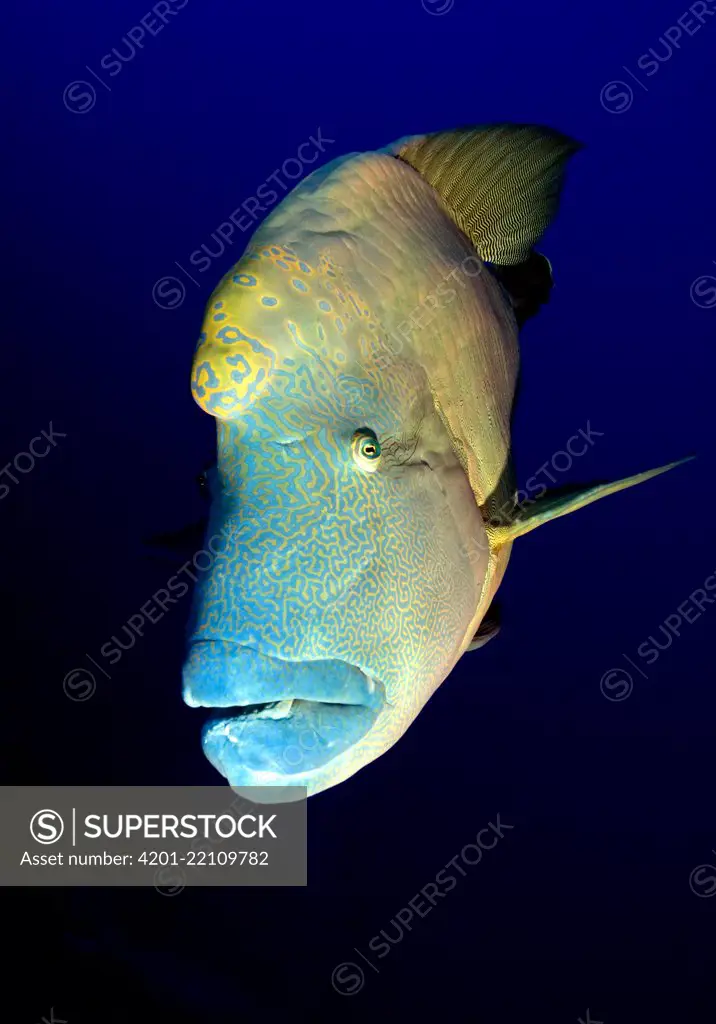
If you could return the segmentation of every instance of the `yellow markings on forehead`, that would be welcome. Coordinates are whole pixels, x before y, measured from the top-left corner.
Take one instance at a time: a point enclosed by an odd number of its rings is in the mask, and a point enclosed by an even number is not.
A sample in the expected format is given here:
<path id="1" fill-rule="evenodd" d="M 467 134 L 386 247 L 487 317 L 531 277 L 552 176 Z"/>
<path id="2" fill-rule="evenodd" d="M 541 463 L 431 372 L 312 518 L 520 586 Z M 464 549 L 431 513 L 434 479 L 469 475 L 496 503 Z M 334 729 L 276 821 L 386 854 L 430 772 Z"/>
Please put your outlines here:
<path id="1" fill-rule="evenodd" d="M 327 359 L 335 365 L 347 363 L 350 327 L 372 317 L 367 305 L 325 254 L 320 254 L 317 267 L 302 260 L 289 245 L 270 245 L 251 249 L 223 279 L 209 303 L 193 364 L 192 389 L 195 400 L 207 412 L 221 419 L 236 419 L 265 387 L 272 372 L 279 366 L 293 370 L 298 349 L 321 360 Z"/>
<path id="2" fill-rule="evenodd" d="M 370 312 L 366 304 L 355 290 L 342 281 L 342 276 L 326 256 L 321 258 L 321 271 L 324 277 L 323 284 L 324 290 L 330 293 L 333 300 L 324 299 L 318 300 L 318 307 L 321 312 L 327 314 L 332 314 L 332 322 L 339 335 L 345 335 L 347 328 L 351 323 L 360 321 L 370 317 Z"/>
<path id="3" fill-rule="evenodd" d="M 276 362 L 276 353 L 259 338 L 253 335 L 231 312 L 224 301 L 219 299 L 212 302 L 205 316 L 204 327 L 194 359 L 192 378 L 192 389 L 195 400 L 205 412 L 220 418 L 233 418 L 253 399 L 266 381 Z M 246 287 L 256 287 L 252 283 Z"/>

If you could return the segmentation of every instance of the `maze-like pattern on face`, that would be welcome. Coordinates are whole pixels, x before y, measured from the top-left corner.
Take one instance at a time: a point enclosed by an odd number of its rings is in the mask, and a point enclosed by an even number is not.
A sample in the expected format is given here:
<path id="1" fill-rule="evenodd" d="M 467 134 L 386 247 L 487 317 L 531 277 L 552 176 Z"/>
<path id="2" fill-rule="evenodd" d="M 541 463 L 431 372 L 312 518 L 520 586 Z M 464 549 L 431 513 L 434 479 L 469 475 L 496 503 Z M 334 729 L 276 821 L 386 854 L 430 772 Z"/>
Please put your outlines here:
<path id="1" fill-rule="evenodd" d="M 297 699 L 337 703 L 361 700 L 374 706 L 371 732 L 353 753 L 366 763 L 395 741 L 454 662 L 460 640 L 479 600 L 479 583 L 470 571 L 444 490 L 422 455 L 450 450 L 420 367 L 405 359 L 386 372 L 380 357 L 387 344 L 385 325 L 326 253 L 310 266 L 287 245 L 250 249 L 220 284 L 210 301 L 194 362 L 192 388 L 195 400 L 218 421 L 218 460 L 209 532 L 228 536 L 222 556 L 197 586 L 187 700 L 215 706 Z M 373 432 L 381 449 L 376 472 L 367 472 L 355 455 L 355 433 Z M 336 664 L 355 666 L 368 680 L 366 694 L 356 695 Z M 258 668 L 243 662 L 233 671 L 237 644 L 273 660 Z M 290 771 L 290 758 L 284 770 L 298 778 L 305 765 Z M 310 677 L 295 666 L 314 665 Z M 283 722 L 292 750 L 296 738 Z"/>
<path id="2" fill-rule="evenodd" d="M 209 302 L 191 377 L 194 398 L 217 421 L 218 451 L 209 532 L 226 536 L 223 554 L 197 584 L 189 655 L 184 668 L 184 695 L 188 704 L 225 708 L 224 718 L 204 732 L 204 752 L 233 785 L 305 784 L 312 794 L 342 781 L 393 745 L 454 666 L 478 627 L 504 565 L 490 547 L 482 511 L 511 493 L 509 421 L 517 368 L 517 326 L 503 294 L 428 183 L 406 163 L 380 152 L 342 157 L 309 176 L 265 219 L 239 263 L 224 277 Z"/>

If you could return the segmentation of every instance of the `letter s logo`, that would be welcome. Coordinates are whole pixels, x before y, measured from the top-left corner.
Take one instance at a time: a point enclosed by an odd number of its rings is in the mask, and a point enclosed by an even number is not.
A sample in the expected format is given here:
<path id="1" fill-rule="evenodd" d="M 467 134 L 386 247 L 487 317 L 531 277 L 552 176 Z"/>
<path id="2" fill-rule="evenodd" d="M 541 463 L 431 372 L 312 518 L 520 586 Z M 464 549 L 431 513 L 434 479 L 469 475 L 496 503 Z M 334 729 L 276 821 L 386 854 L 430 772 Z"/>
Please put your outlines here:
<path id="1" fill-rule="evenodd" d="M 60 839 L 64 831 L 64 823 L 62 818 L 57 811 L 49 809 L 44 809 L 35 813 L 30 822 L 30 830 L 31 834 L 36 841 L 44 845 L 52 844 Z"/>

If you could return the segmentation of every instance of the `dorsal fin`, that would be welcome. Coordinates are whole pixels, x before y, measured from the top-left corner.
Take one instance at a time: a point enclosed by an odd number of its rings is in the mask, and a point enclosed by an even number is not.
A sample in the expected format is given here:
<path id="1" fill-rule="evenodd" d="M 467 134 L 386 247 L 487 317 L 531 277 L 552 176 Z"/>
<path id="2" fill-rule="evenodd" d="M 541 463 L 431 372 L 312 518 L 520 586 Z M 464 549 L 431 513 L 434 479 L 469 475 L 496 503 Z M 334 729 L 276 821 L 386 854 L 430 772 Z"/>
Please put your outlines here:
<path id="1" fill-rule="evenodd" d="M 527 260 L 533 247 L 555 215 L 567 160 L 581 147 L 580 143 L 547 127 L 507 123 L 460 129 L 401 139 L 387 150 L 395 156 L 411 165 L 438 193 L 454 221 L 469 238 L 484 261 L 513 266 Z"/>
<path id="2" fill-rule="evenodd" d="M 520 510 L 511 523 L 504 524 L 487 524 L 486 529 L 492 550 L 510 542 L 547 522 L 570 513 L 602 498 L 646 481 L 696 457 L 688 456 L 681 460 L 613 482 L 598 484 L 584 488 L 575 488 L 573 492 L 567 495 L 551 496 L 549 492 L 526 508 Z"/>

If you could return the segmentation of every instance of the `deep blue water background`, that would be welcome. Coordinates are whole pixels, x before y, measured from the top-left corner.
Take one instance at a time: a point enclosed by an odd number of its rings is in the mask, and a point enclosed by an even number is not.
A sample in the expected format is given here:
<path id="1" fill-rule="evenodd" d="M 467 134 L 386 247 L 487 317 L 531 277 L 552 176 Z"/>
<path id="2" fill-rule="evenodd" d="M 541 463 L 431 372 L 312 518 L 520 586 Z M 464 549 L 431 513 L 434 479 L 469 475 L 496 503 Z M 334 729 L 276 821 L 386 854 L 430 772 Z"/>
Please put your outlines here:
<path id="1" fill-rule="evenodd" d="M 148 1019 L 239 1021 L 251 1013 L 267 1020 L 457 1017 L 482 1022 L 599 1020 L 609 1024 L 656 1020 L 712 1021 L 716 1012 L 716 900 L 689 888 L 693 868 L 716 861 L 714 637 L 716 608 L 706 607 L 651 667 L 635 651 L 716 568 L 713 398 L 716 281 L 692 282 L 716 274 L 715 144 L 716 17 L 688 18 L 670 57 L 662 36 L 688 10 L 677 1 L 489 5 L 463 0 L 439 16 L 414 0 L 252 5 L 190 0 L 111 77 L 99 62 L 115 47 L 128 59 L 127 33 L 150 9 L 138 2 L 49 4 L 28 0 L 4 9 L 4 370 L 3 465 L 50 423 L 67 436 L 0 500 L 6 596 L 6 783 L 210 784 L 218 778 L 200 753 L 197 716 L 179 698 L 186 599 L 149 630 L 84 703 L 66 699 L 62 678 L 101 648 L 185 559 L 152 559 L 141 541 L 151 533 L 185 526 L 204 511 L 193 479 L 213 455 L 214 425 L 190 400 L 187 377 L 205 303 L 218 278 L 238 259 L 249 235 L 240 235 L 170 310 L 152 301 L 153 284 L 176 270 L 257 187 L 318 128 L 332 141 L 324 158 L 380 147 L 402 135 L 495 120 L 543 122 L 576 136 L 587 145 L 571 164 L 559 218 L 540 246 L 552 261 L 557 283 L 551 303 L 524 329 L 522 386 L 513 442 L 521 484 L 588 422 L 603 435 L 559 483 L 623 476 L 697 451 L 699 459 L 655 481 L 557 522 L 517 542 L 502 590 L 503 630 L 493 644 L 465 658 L 397 746 L 348 782 L 309 802 L 309 886 L 305 889 L 186 890 L 170 900 L 151 890 L 6 891 L 5 931 L 15 948 L 6 996 L 18 978 L 17 1021 L 54 1014 L 71 1022 Z M 367 943 L 497 813 L 515 828 L 384 958 L 353 997 L 331 988 L 332 968 L 369 952 Z M 626 701 L 605 700 L 599 680 L 625 653 L 647 671 Z M 80 91 L 62 93 L 76 79 L 92 83 L 96 100 L 83 112 Z M 656 68 L 639 60 L 652 46 L 662 59 Z"/>

